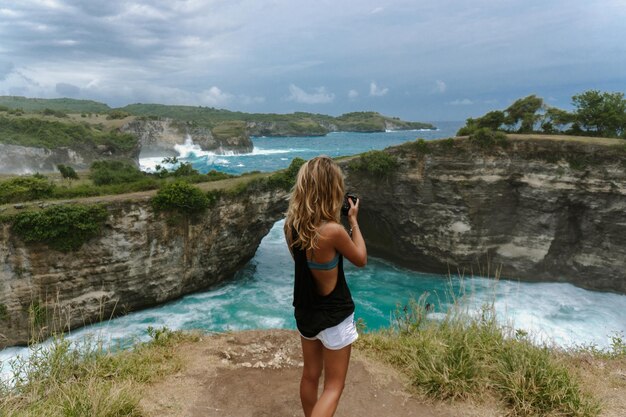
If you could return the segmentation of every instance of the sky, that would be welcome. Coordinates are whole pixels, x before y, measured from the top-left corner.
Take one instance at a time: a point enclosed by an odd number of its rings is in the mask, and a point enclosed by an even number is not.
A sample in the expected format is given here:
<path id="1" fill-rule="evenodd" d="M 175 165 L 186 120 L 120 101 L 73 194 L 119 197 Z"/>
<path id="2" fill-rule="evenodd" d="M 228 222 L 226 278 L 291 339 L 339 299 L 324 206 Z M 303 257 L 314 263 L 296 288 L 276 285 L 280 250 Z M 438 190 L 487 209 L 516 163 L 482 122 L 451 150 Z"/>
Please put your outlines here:
<path id="1" fill-rule="evenodd" d="M 371 110 L 413 121 L 461 120 L 508 107 L 515 99 L 536 93 L 552 106 L 571 110 L 571 96 L 591 89 L 626 93 L 626 0 L 377 0 L 152 0 L 148 1 L 92 0 L 0 0 L 0 94 L 47 98 L 65 97 L 96 100 L 118 107 L 133 103 L 152 103 L 198 105 L 250 112 L 290 113 L 300 111 L 337 115 L 347 112 Z"/>

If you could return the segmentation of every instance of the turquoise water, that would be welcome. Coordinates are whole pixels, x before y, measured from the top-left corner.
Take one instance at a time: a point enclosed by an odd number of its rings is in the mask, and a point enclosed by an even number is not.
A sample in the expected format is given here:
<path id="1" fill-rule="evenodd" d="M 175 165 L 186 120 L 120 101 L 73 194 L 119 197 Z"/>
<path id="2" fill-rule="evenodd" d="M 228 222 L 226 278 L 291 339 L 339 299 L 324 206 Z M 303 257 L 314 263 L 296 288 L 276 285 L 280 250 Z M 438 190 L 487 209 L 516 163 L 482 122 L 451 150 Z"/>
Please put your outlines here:
<path id="1" fill-rule="evenodd" d="M 366 268 L 358 269 L 346 263 L 346 276 L 356 304 L 356 317 L 364 320 L 369 330 L 389 325 L 397 304 L 405 304 L 412 297 L 417 298 L 424 293 L 429 293 L 429 301 L 436 307 L 432 317 L 440 317 L 446 309 L 450 292 L 458 293 L 462 287 L 472 296 L 467 301 L 469 308 L 477 310 L 485 303 L 493 303 L 501 320 L 528 331 L 538 339 L 564 346 L 579 344 L 594 344 L 602 348 L 609 347 L 612 335 L 620 332 L 626 335 L 626 320 L 622 317 L 626 308 L 626 295 L 588 291 L 564 283 L 526 283 L 511 281 L 496 281 L 480 277 L 450 278 L 444 276 L 410 271 L 371 257 Z M 204 292 L 193 294 L 157 307 L 137 312 L 106 322 L 83 328 L 70 334 L 69 339 L 78 340 L 87 335 L 93 335 L 116 346 L 124 347 L 136 341 L 148 339 L 146 330 L 148 326 L 158 327 L 166 326 L 172 329 L 200 329 L 212 332 L 265 328 L 295 328 L 292 312 L 292 260 L 282 237 L 282 221 L 277 223 L 263 240 L 254 258 L 229 282 Z M 245 167 L 263 171 L 266 158 L 282 169 L 294 155 L 306 158 L 312 156 L 293 143 L 304 143 L 311 147 L 309 140 L 325 140 L 322 138 L 255 138 L 254 145 L 260 144 L 276 152 L 249 156 Z M 383 134 L 340 134 L 337 140 L 348 143 L 355 152 L 387 146 L 386 139 L 400 143 L 409 140 L 395 132 Z M 0 352 L 0 363 L 18 355 L 28 356 L 28 348 L 8 348 Z M 333 155 L 328 146 L 323 152 Z M 234 164 L 235 159 L 231 159 L 226 166 Z M 415 136 L 415 132 L 402 134 Z"/>

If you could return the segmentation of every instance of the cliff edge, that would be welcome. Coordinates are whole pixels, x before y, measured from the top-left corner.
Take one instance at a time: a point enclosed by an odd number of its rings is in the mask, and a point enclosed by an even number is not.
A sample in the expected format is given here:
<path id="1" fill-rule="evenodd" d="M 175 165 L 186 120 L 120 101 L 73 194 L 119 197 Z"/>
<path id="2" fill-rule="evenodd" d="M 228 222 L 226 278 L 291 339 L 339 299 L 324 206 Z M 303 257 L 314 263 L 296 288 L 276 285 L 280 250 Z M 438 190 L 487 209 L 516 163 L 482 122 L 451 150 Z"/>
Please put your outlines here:
<path id="1" fill-rule="evenodd" d="M 466 138 L 414 142 L 384 150 L 387 165 L 367 154 L 342 162 L 347 176 L 347 189 L 358 194 L 363 201 L 359 219 L 370 253 L 419 271 L 456 274 L 460 271 L 486 274 L 489 266 L 492 275 L 500 267 L 500 277 L 533 281 L 570 282 L 583 288 L 626 293 L 626 142 L 622 140 L 531 135 L 511 135 L 501 144 L 480 143 Z"/>

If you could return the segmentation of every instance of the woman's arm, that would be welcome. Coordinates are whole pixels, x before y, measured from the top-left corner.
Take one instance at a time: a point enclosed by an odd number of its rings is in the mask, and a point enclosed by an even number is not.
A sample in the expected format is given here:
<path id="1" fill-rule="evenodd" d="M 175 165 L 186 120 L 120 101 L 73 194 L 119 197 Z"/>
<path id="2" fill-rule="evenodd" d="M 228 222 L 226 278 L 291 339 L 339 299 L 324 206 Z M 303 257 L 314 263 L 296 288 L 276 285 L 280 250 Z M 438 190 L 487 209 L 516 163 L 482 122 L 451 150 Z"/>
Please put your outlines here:
<path id="1" fill-rule="evenodd" d="M 348 213 L 348 219 L 352 232 L 352 237 L 350 237 L 344 228 L 338 224 L 332 230 L 335 249 L 356 266 L 363 267 L 367 264 L 367 252 L 366 245 L 359 227 L 357 218 L 360 200 L 358 200 L 355 205 L 350 198 L 348 201 L 351 207 Z"/>

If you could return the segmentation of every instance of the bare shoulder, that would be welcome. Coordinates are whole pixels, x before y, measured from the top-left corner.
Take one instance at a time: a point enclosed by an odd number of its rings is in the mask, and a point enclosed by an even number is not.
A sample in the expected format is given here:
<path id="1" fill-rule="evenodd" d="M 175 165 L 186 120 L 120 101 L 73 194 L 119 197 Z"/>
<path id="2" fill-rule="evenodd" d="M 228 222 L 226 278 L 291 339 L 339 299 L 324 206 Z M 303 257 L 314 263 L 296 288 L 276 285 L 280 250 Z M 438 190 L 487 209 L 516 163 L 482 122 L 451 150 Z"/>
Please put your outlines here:
<path id="1" fill-rule="evenodd" d="M 340 224 L 336 222 L 329 222 L 324 225 L 319 232 L 322 237 L 332 239 L 347 233 L 344 227 Z"/>

